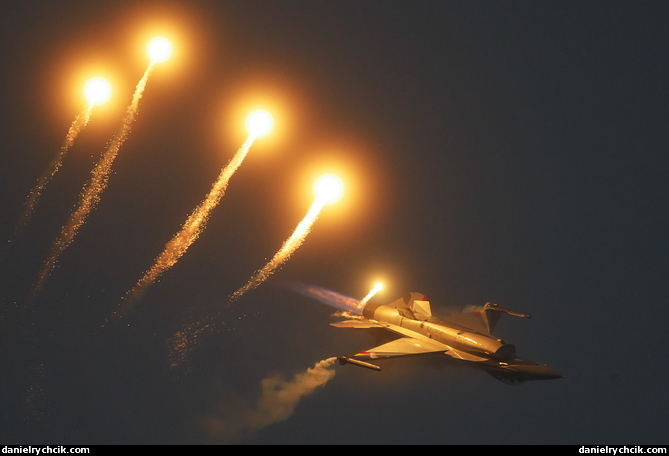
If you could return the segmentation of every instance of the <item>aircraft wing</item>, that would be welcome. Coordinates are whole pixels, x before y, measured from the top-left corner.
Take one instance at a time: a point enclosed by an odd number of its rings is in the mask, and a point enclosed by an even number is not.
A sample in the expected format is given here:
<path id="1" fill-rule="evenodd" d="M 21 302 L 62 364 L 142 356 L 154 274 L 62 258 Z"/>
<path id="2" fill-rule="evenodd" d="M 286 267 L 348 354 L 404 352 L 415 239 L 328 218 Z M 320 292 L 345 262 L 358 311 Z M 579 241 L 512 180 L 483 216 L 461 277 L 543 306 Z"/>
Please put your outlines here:
<path id="1" fill-rule="evenodd" d="M 404 328 L 389 323 L 366 319 L 353 319 L 330 324 L 339 328 L 367 329 L 372 328 L 382 328 L 398 334 L 399 338 L 356 354 L 351 357 L 338 357 L 341 364 L 348 362 L 376 370 L 381 370 L 378 366 L 362 361 L 363 360 L 378 359 L 429 354 L 443 354 L 458 359 L 476 362 L 486 361 L 486 358 L 467 353 Z"/>
<path id="2" fill-rule="evenodd" d="M 387 343 L 353 355 L 358 359 L 374 359 L 434 353 L 444 353 L 449 350 L 449 346 L 433 341 L 425 341 L 407 337 L 403 337 Z"/>
<path id="3" fill-rule="evenodd" d="M 338 328 L 353 329 L 358 329 L 381 328 L 386 328 L 374 320 L 364 319 L 352 319 L 350 320 L 346 320 L 334 323 L 330 325 Z"/>
<path id="4" fill-rule="evenodd" d="M 451 355 L 453 348 L 449 346 L 405 328 L 389 323 L 364 318 L 362 319 L 354 319 L 331 323 L 332 326 L 339 328 L 367 329 L 374 328 L 379 328 L 388 330 L 400 336 L 399 338 L 384 344 L 356 354 L 354 358 L 383 358 L 431 353 L 445 353 Z"/>

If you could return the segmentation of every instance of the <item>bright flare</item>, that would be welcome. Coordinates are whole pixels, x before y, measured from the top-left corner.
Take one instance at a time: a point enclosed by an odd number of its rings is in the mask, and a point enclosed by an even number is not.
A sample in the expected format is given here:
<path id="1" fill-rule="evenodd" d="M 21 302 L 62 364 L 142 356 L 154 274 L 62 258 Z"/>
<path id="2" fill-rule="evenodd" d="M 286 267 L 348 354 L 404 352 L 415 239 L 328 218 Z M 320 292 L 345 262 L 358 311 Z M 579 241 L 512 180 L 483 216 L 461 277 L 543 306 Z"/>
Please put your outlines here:
<path id="1" fill-rule="evenodd" d="M 172 53 L 172 47 L 171 42 L 167 39 L 163 37 L 157 37 L 152 39 L 147 46 L 147 53 L 152 63 L 159 63 L 165 61 L 171 57 Z"/>
<path id="2" fill-rule="evenodd" d="M 306 215 L 298 225 L 292 234 L 275 255 L 263 268 L 257 271 L 251 278 L 248 283 L 238 290 L 231 296 L 230 301 L 235 301 L 248 291 L 257 287 L 279 268 L 302 244 L 311 230 L 321 211 L 326 204 L 331 204 L 340 198 L 343 191 L 343 184 L 335 186 L 339 189 L 336 196 L 332 186 L 337 181 L 341 183 L 338 177 L 331 175 L 325 175 L 316 182 L 316 198 Z"/>
<path id="3" fill-rule="evenodd" d="M 112 90 L 110 83 L 104 78 L 100 77 L 96 77 L 89 80 L 84 87 L 84 94 L 90 106 L 99 105 L 108 101 L 111 96 Z"/>
<path id="4" fill-rule="evenodd" d="M 340 200 L 344 192 L 344 184 L 338 176 L 331 174 L 326 174 L 320 177 L 319 177 L 314 186 L 314 193 L 317 198 L 323 200 L 325 204 L 333 204 Z"/>
<path id="5" fill-rule="evenodd" d="M 371 298 L 383 288 L 383 284 L 379 283 L 377 283 L 370 291 L 360 302 L 358 306 L 358 308 L 360 308 L 364 307 Z"/>
<path id="6" fill-rule="evenodd" d="M 107 188 L 112 165 L 120 148 L 128 136 L 137 114 L 140 102 L 149 77 L 155 65 L 151 61 L 137 85 L 131 103 L 127 109 L 120 128 L 112 138 L 100 160 L 91 172 L 91 177 L 81 191 L 78 204 L 56 239 L 31 291 L 29 298 L 30 302 L 36 297 L 43 287 L 47 278 L 55 267 L 60 256 L 72 242 L 79 229 L 100 200 L 102 192 Z"/>
<path id="7" fill-rule="evenodd" d="M 272 131 L 274 123 L 273 119 L 270 113 L 264 110 L 255 110 L 248 115 L 246 121 L 246 127 L 249 134 L 256 138 L 266 136 Z"/>

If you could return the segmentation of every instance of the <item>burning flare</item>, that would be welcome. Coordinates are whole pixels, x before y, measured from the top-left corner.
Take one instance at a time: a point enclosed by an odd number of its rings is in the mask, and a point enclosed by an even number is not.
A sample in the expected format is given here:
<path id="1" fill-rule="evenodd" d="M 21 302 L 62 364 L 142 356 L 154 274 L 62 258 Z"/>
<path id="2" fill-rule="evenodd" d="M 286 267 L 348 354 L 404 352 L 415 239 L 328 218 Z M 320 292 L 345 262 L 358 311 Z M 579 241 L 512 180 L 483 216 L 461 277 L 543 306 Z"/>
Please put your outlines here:
<path id="1" fill-rule="evenodd" d="M 8 244 L 12 242 L 13 238 L 21 235 L 25 227 L 29 222 L 34 212 L 41 194 L 60 168 L 66 154 L 73 144 L 76 138 L 89 122 L 92 114 L 93 106 L 105 103 L 111 97 L 111 86 L 106 79 L 100 77 L 96 77 L 85 83 L 84 92 L 85 97 L 88 102 L 88 107 L 77 116 L 71 125 L 68 131 L 64 142 L 56 155 L 38 179 L 36 184 L 29 194 L 24 205 L 22 213 L 19 216 L 10 238 L 7 242 Z"/>
<path id="2" fill-rule="evenodd" d="M 158 63 L 165 61 L 171 57 L 172 53 L 172 45 L 170 41 L 166 38 L 162 37 L 156 37 L 149 42 L 147 46 L 147 54 L 153 64 Z"/>
<path id="3" fill-rule="evenodd" d="M 85 97 L 89 103 L 89 109 L 96 105 L 105 104 L 111 96 L 112 90 L 111 86 L 105 78 L 96 77 L 89 80 L 86 84 L 84 90 Z"/>
<path id="4" fill-rule="evenodd" d="M 331 174 L 327 174 L 320 177 L 314 186 L 315 200 L 306 215 L 296 228 L 292 234 L 275 255 L 264 267 L 256 272 L 251 278 L 248 283 L 238 290 L 231 296 L 230 301 L 235 301 L 248 291 L 257 287 L 279 268 L 302 244 L 309 233 L 324 206 L 328 204 L 332 204 L 339 200 L 343 194 L 344 187 L 342 181 L 336 176 Z"/>
<path id="5" fill-rule="evenodd" d="M 29 300 L 34 299 L 40 292 L 48 276 L 56 266 L 59 257 L 72 242 L 79 229 L 100 200 L 102 193 L 107 187 L 112 165 L 122 145 L 127 138 L 136 117 L 141 99 L 150 75 L 155 67 L 156 61 L 152 60 L 137 85 L 131 102 L 126 111 L 120 128 L 113 137 L 102 155 L 100 160 L 91 172 L 91 177 L 80 193 L 79 203 L 57 237 L 30 293 Z M 92 106 L 101 99 L 99 87 L 95 90 L 90 89 L 93 98 L 88 100 Z"/>
<path id="6" fill-rule="evenodd" d="M 377 283 L 364 298 L 360 300 L 358 307 L 361 309 L 365 306 L 370 299 L 383 288 L 383 284 L 379 283 Z"/>
<path id="7" fill-rule="evenodd" d="M 164 251 L 155 259 L 154 264 L 128 293 L 126 299 L 112 317 L 112 319 L 122 318 L 142 296 L 151 284 L 155 282 L 159 276 L 174 265 L 202 233 L 213 209 L 218 205 L 227 188 L 230 179 L 242 163 L 256 138 L 268 134 L 271 130 L 273 125 L 271 115 L 265 111 L 254 111 L 247 117 L 248 138 L 227 166 L 223 168 L 208 195 L 195 209 L 187 219 L 180 230 L 166 245 Z"/>
<path id="8" fill-rule="evenodd" d="M 272 131 L 274 124 L 273 118 L 269 112 L 260 109 L 252 112 L 248 115 L 245 123 L 248 133 L 255 138 L 263 137 L 267 135 Z"/>

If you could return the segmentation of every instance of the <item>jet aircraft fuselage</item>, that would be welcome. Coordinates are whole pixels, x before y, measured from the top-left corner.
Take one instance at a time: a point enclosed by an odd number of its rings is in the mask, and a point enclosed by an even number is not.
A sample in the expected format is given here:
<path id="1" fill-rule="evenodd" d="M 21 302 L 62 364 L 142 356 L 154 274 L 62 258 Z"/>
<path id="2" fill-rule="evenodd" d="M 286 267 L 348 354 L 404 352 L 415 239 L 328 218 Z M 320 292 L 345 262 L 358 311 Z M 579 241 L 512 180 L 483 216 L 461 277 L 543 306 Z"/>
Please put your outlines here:
<path id="1" fill-rule="evenodd" d="M 474 332 L 454 326 L 449 326 L 444 322 L 433 317 L 424 320 L 419 318 L 420 314 L 409 315 L 410 310 L 388 305 L 383 305 L 375 307 L 368 306 L 363 310 L 363 315 L 378 321 L 392 324 L 398 328 L 402 328 L 405 335 L 414 337 L 423 340 L 440 342 L 451 347 L 479 356 L 500 359 L 506 359 L 515 353 L 515 347 L 494 336 Z"/>
<path id="2" fill-rule="evenodd" d="M 430 305 L 425 296 L 419 293 L 411 293 L 388 305 L 368 304 L 360 311 L 362 318 L 333 323 L 335 327 L 364 329 L 383 328 L 399 337 L 390 342 L 356 354 L 350 357 L 343 356 L 339 358 L 341 364 L 350 363 L 380 371 L 380 367 L 366 361 L 378 359 L 431 354 L 441 354 L 480 367 L 499 380 L 508 383 L 519 383 L 529 380 L 562 378 L 560 374 L 549 368 L 517 357 L 515 347 L 491 334 L 500 315 L 504 313 L 529 319 L 528 315 L 503 308 L 496 304 L 490 303 L 473 311 L 459 313 L 445 319 L 436 318 L 432 314 Z"/>

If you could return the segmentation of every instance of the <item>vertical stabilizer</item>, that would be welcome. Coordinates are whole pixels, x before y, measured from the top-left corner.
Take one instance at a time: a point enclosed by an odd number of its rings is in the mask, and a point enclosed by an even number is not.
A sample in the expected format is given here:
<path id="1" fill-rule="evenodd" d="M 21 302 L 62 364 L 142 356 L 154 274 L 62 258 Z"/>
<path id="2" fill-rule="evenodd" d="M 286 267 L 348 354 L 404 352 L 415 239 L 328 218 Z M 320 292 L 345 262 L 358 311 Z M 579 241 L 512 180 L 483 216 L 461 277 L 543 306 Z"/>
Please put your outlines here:
<path id="1" fill-rule="evenodd" d="M 426 300 L 414 300 L 412 304 L 411 308 L 414 313 L 420 314 L 428 317 L 432 316 L 431 308 L 430 306 L 430 302 Z"/>
<path id="2" fill-rule="evenodd" d="M 482 310 L 477 312 L 482 318 L 484 326 L 489 334 L 491 334 L 500 318 L 502 313 L 506 313 L 515 316 L 525 318 L 530 318 L 530 315 L 525 314 L 504 308 L 495 303 L 488 302 L 484 305 Z"/>
<path id="3" fill-rule="evenodd" d="M 452 313 L 443 317 L 447 321 L 473 330 L 485 334 L 492 334 L 498 321 L 503 313 L 525 318 L 530 318 L 529 315 L 507 309 L 500 306 L 494 303 L 489 302 L 482 306 L 468 306 L 462 312 L 456 313 Z"/>

